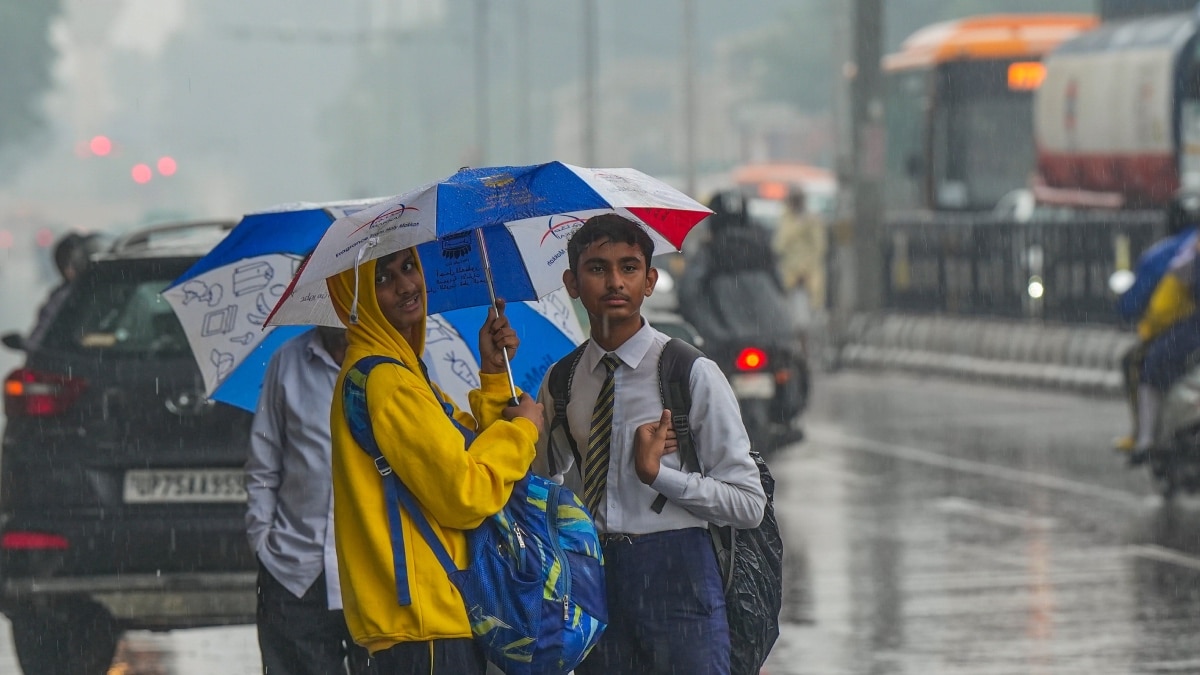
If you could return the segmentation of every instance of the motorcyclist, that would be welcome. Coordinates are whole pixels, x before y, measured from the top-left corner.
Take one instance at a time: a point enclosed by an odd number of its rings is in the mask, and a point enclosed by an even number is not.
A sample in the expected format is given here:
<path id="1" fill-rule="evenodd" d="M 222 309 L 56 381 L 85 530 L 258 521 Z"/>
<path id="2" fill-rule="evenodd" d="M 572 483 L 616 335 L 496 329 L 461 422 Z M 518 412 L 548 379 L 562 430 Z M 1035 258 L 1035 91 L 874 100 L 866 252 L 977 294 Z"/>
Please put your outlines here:
<path id="1" fill-rule="evenodd" d="M 696 328 L 707 344 L 724 345 L 732 342 L 759 339 L 770 342 L 785 342 L 791 339 L 795 322 L 778 274 L 770 233 L 749 218 L 740 194 L 733 191 L 717 193 L 708 204 L 715 214 L 706 220 L 708 239 L 689 249 L 687 263 L 679 283 L 680 313 Z"/>
<path id="2" fill-rule="evenodd" d="M 678 285 L 679 311 L 696 329 L 705 342 L 705 351 L 724 368 L 731 367 L 743 346 L 755 346 L 773 353 L 794 377 L 777 383 L 773 412 L 774 422 L 789 429 L 784 439 L 799 439 L 799 432 L 791 426 L 793 419 L 804 407 L 808 391 L 807 365 L 797 331 L 798 321 L 779 277 L 769 231 L 749 218 L 741 194 L 731 191 L 717 194 L 708 205 L 715 213 L 707 221 L 708 236 L 685 250 L 687 261 Z"/>
<path id="3" fill-rule="evenodd" d="M 1131 402 L 1135 411 L 1135 441 L 1129 462 L 1135 466 L 1145 460 L 1154 441 L 1161 401 L 1169 387 L 1184 374 L 1193 353 L 1200 351 L 1200 315 L 1196 311 L 1197 286 L 1200 282 L 1196 258 L 1198 241 L 1196 226 L 1200 221 L 1200 193 L 1184 192 L 1176 195 L 1168 209 L 1168 227 L 1171 233 L 1164 246 L 1152 248 L 1139 262 L 1138 275 L 1153 277 L 1157 272 L 1156 266 L 1163 270 L 1144 305 L 1138 324 L 1139 343 L 1123 359 L 1128 390 L 1134 391 Z M 1165 267 L 1155 261 L 1167 258 Z M 1136 390 L 1129 386 L 1136 380 Z"/>

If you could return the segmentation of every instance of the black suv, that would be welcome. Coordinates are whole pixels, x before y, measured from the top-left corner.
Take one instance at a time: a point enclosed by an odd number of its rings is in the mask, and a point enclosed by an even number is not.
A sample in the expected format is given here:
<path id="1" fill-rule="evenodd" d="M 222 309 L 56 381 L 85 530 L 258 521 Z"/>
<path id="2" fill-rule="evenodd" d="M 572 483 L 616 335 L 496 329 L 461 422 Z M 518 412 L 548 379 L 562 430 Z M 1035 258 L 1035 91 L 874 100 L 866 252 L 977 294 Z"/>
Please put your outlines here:
<path id="1" fill-rule="evenodd" d="M 0 467 L 0 609 L 11 621 L 16 655 L 26 673 L 100 674 L 106 672 L 122 630 L 135 628 L 156 630 L 254 622 L 256 561 L 245 536 L 243 470 L 252 415 L 205 399 L 202 380 L 180 323 L 160 292 L 225 235 L 234 222 L 176 224 L 146 229 L 117 241 L 108 252 L 94 256 L 38 344 L 27 349 L 25 364 L 5 379 L 4 407 L 7 418 Z M 23 349 L 21 337 L 8 334 L 3 343 Z"/>

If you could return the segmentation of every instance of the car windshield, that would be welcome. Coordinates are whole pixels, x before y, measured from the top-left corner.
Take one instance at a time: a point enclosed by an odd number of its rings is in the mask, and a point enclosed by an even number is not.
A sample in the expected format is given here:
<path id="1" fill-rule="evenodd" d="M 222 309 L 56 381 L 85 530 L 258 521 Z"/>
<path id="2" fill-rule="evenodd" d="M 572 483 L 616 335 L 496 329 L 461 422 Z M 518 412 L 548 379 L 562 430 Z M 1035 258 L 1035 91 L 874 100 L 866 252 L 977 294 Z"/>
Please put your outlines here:
<path id="1" fill-rule="evenodd" d="M 190 356 L 187 340 L 182 326 L 160 292 L 174 279 L 174 271 L 163 268 L 143 270 L 114 263 L 81 279 L 65 306 L 55 319 L 45 341 L 46 348 L 61 350 L 104 350 L 108 353 L 150 355 L 172 358 Z"/>

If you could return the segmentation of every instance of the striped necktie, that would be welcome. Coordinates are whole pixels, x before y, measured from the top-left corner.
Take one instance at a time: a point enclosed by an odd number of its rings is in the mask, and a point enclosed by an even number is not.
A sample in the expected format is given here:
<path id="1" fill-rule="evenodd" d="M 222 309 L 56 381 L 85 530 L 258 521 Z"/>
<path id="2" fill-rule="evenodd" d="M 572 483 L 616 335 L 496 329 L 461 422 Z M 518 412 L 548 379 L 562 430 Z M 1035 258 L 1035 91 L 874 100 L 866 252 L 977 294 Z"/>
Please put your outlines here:
<path id="1" fill-rule="evenodd" d="M 592 514 L 596 513 L 606 489 L 612 430 L 612 423 L 614 400 L 614 374 L 619 362 L 614 354 L 608 353 L 600 361 L 607 371 L 594 408 L 589 438 L 588 452 L 584 461 L 583 482 L 583 492 L 584 502 Z"/>

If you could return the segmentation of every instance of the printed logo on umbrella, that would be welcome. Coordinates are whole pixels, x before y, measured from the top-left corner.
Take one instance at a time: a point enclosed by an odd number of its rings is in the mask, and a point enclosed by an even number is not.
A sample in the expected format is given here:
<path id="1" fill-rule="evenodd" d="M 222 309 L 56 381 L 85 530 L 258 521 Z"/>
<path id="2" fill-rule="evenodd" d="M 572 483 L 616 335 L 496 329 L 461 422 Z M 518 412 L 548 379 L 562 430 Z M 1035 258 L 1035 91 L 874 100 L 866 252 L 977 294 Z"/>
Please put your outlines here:
<path id="1" fill-rule="evenodd" d="M 568 239 L 573 232 L 581 227 L 585 221 L 584 219 L 576 216 L 555 215 L 548 218 L 548 228 L 546 233 L 544 233 L 539 243 L 544 246 L 547 238 L 553 235 L 556 240 L 563 240 Z"/>
<path id="2" fill-rule="evenodd" d="M 421 210 L 416 207 L 410 207 L 404 204 L 398 204 L 396 207 L 377 216 L 370 221 L 352 231 L 345 236 L 348 238 L 354 236 L 363 229 L 379 227 L 388 223 L 401 219 L 408 211 L 418 212 Z"/>
<path id="3" fill-rule="evenodd" d="M 484 177 L 479 180 L 486 186 L 492 188 L 497 188 L 506 186 L 514 182 L 515 178 L 510 174 L 498 174 L 496 175 Z"/>

